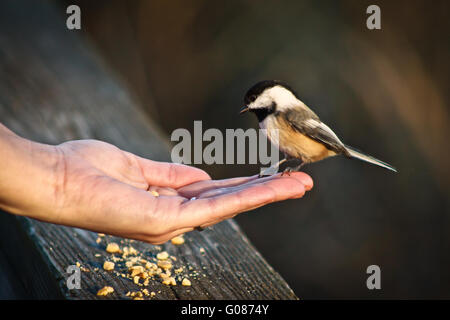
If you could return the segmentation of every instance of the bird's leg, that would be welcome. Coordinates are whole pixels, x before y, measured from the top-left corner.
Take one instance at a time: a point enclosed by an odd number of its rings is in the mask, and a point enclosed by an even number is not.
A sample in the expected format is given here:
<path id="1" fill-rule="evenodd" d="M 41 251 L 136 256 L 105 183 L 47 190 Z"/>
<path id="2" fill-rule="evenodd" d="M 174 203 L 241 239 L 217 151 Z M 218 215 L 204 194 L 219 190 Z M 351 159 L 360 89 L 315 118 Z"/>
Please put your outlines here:
<path id="1" fill-rule="evenodd" d="M 287 161 L 288 159 L 285 158 L 281 160 L 274 165 L 268 168 L 267 168 L 261 172 L 260 172 L 258 177 L 260 178 L 264 176 L 266 172 L 270 170 L 272 171 L 274 169 L 278 169 L 280 165 Z"/>
<path id="2" fill-rule="evenodd" d="M 291 172 L 295 172 L 299 171 L 301 167 L 306 163 L 300 159 L 294 159 L 302 162 L 298 165 L 294 167 L 286 167 L 284 171 L 283 171 L 281 175 L 287 174 L 289 177 Z"/>

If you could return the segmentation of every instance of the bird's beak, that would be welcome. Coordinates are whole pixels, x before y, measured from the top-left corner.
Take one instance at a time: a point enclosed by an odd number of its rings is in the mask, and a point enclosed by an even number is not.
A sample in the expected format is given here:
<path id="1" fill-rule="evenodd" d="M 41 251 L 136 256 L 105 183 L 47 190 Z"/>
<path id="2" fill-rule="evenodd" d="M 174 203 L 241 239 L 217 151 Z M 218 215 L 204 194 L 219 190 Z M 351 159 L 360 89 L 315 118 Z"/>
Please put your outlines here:
<path id="1" fill-rule="evenodd" d="M 249 107 L 248 106 L 244 106 L 240 111 L 240 114 L 242 114 L 248 111 L 249 111 Z"/>

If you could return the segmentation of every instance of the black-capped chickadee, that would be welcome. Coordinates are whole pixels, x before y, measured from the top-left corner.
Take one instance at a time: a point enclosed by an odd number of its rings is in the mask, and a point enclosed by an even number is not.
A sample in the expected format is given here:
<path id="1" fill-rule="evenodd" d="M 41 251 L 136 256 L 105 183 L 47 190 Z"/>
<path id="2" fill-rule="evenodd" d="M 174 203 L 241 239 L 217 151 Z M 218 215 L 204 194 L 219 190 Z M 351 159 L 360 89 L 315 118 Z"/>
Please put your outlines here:
<path id="1" fill-rule="evenodd" d="M 301 160 L 301 164 L 295 167 L 288 167 L 284 172 L 298 171 L 302 165 L 318 161 L 330 157 L 341 154 L 351 158 L 356 158 L 388 169 L 397 172 L 395 168 L 384 162 L 344 145 L 336 135 L 327 125 L 320 121 L 319 117 L 300 100 L 297 95 L 288 85 L 276 80 L 268 80 L 259 82 L 249 89 L 244 98 L 245 105 L 240 113 L 249 111 L 254 113 L 258 119 L 260 128 L 267 129 L 268 138 L 285 154 L 286 158 L 278 163 L 277 167 L 284 161 L 295 159 Z M 278 142 L 271 138 L 271 133 L 273 129 L 278 129 Z"/>

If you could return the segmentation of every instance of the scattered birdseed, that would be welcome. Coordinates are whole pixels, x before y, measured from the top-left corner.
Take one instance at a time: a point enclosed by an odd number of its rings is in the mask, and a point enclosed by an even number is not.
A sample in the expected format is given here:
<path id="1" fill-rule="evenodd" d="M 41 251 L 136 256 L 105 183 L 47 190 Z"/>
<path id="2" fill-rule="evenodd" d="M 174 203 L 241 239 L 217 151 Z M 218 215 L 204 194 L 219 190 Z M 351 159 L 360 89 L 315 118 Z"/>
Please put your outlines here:
<path id="1" fill-rule="evenodd" d="M 182 280 L 182 285 L 185 286 L 191 286 L 191 281 L 189 279 L 185 278 Z"/>
<path id="2" fill-rule="evenodd" d="M 106 251 L 109 253 L 120 253 L 121 251 L 119 245 L 116 243 L 109 243 L 106 248 Z"/>
<path id="3" fill-rule="evenodd" d="M 171 239 L 171 243 L 175 245 L 179 245 L 184 244 L 185 241 L 183 236 L 177 236 Z"/>
<path id="4" fill-rule="evenodd" d="M 176 282 L 175 278 L 171 277 L 167 277 L 169 278 L 166 278 L 161 282 L 166 285 L 171 285 L 176 286 Z"/>
<path id="5" fill-rule="evenodd" d="M 111 258 L 113 262 L 123 261 L 122 260 L 122 258 L 118 257 L 117 257 L 113 255 Z"/>
<path id="6" fill-rule="evenodd" d="M 109 261 L 105 261 L 103 265 L 103 269 L 109 271 L 113 270 L 115 265 L 114 263 Z"/>
<path id="7" fill-rule="evenodd" d="M 140 291 L 135 291 L 133 292 L 129 292 L 128 291 L 127 296 L 133 297 L 131 298 L 143 298 L 143 293 Z M 136 299 L 139 300 L 143 300 L 141 299 Z"/>
<path id="8" fill-rule="evenodd" d="M 204 254 L 205 252 L 205 250 L 202 246 L 199 250 L 200 253 Z"/>
<path id="9" fill-rule="evenodd" d="M 158 197 L 159 195 L 159 193 L 157 191 L 153 190 L 150 191 L 153 196 Z"/>
<path id="10" fill-rule="evenodd" d="M 165 273 L 160 273 L 159 275 L 161 278 L 165 279 L 171 276 L 171 272 L 168 270 L 167 269 Z"/>
<path id="11" fill-rule="evenodd" d="M 135 249 L 131 246 L 129 247 L 123 247 L 123 253 L 122 257 L 125 258 L 129 255 L 137 255 L 138 253 L 136 249 Z M 136 261 L 137 263 L 137 258 Z"/>
<path id="12" fill-rule="evenodd" d="M 157 254 L 157 259 L 160 260 L 165 260 L 169 258 L 169 254 L 165 251 L 161 252 Z"/>
<path id="13" fill-rule="evenodd" d="M 96 240 L 96 242 L 98 245 L 101 241 L 101 239 L 99 236 Z"/>
<path id="14" fill-rule="evenodd" d="M 114 292 L 114 289 L 113 288 L 109 286 L 106 286 L 104 287 L 97 292 L 97 295 L 100 296 L 105 296 L 109 294 Z"/>
<path id="15" fill-rule="evenodd" d="M 143 273 L 144 271 L 144 267 L 140 266 L 133 266 L 129 268 L 129 270 L 131 273 L 131 277 L 134 277 Z"/>
<path id="16" fill-rule="evenodd" d="M 100 233 L 98 233 L 98 237 L 104 237 L 105 235 L 106 234 Z"/>
<path id="17" fill-rule="evenodd" d="M 77 260 L 76 265 L 79 269 L 81 265 Z"/>
<path id="18" fill-rule="evenodd" d="M 169 261 L 165 260 L 162 260 L 158 261 L 158 267 L 163 268 L 161 269 L 167 270 L 172 268 L 172 263 Z"/>
<path id="19" fill-rule="evenodd" d="M 175 273 L 177 274 L 182 272 L 183 271 L 183 267 L 181 267 L 179 268 L 174 270 Z"/>

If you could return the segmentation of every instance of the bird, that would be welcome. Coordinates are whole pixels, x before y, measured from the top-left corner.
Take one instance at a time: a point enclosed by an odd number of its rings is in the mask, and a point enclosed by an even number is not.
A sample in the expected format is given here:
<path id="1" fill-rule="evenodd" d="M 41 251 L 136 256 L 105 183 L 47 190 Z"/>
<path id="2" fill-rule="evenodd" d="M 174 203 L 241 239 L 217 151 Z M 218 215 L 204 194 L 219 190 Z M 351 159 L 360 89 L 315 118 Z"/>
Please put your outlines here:
<path id="1" fill-rule="evenodd" d="M 307 106 L 301 101 L 297 93 L 287 84 L 279 80 L 263 80 L 254 85 L 245 93 L 244 104 L 239 114 L 250 112 L 255 114 L 259 122 L 259 127 L 263 129 L 270 141 L 285 155 L 284 159 L 278 162 L 274 167 L 278 168 L 282 163 L 295 161 L 300 164 L 294 166 L 288 166 L 282 174 L 300 170 L 303 165 L 315 162 L 342 154 L 348 158 L 354 158 L 397 172 L 396 168 L 387 163 L 366 154 L 344 144 L 332 130 Z"/>

